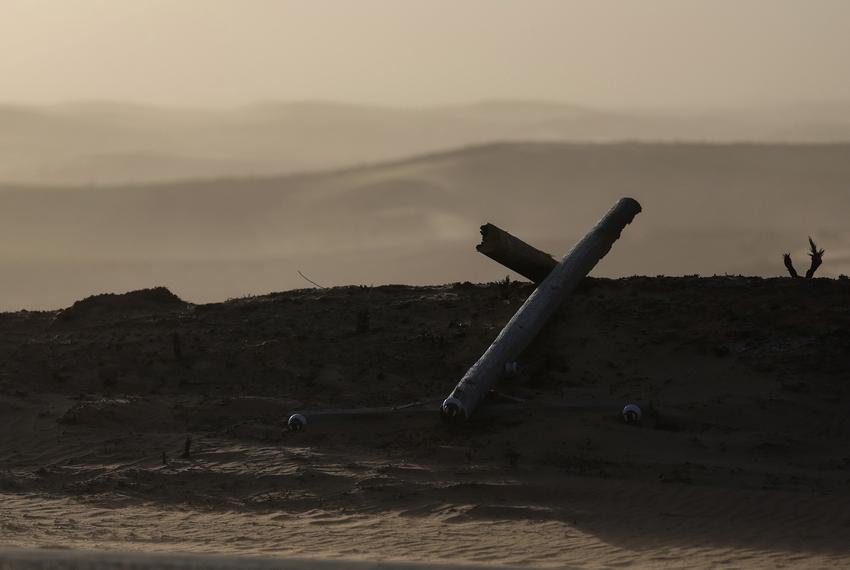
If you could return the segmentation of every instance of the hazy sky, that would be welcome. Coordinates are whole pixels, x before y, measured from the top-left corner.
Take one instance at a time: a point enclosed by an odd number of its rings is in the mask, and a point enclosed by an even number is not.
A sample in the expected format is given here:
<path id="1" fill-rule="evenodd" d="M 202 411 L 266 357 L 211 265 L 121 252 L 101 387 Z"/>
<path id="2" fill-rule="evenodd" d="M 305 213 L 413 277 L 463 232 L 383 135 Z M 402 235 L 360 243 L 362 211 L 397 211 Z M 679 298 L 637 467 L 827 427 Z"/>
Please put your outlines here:
<path id="1" fill-rule="evenodd" d="M 11 102 L 50 102 L 80 99 L 104 99 L 178 105 L 229 106 L 270 99 L 323 99 L 384 104 L 417 105 L 499 98 L 547 99 L 601 106 L 694 106 L 770 102 L 850 99 L 850 0 L 131 0 L 0 0 L 0 99 Z"/>

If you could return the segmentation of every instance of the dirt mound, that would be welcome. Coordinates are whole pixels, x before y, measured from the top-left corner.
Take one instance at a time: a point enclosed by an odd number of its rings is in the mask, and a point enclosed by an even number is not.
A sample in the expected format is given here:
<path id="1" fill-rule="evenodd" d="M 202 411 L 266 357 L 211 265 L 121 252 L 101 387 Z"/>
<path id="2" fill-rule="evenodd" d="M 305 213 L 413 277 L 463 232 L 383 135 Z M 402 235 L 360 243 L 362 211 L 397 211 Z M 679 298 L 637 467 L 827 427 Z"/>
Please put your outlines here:
<path id="1" fill-rule="evenodd" d="M 56 316 L 57 320 L 66 321 L 82 318 L 88 318 L 100 316 L 106 314 L 127 314 L 160 312 L 166 310 L 180 310 L 188 304 L 164 286 L 143 289 L 120 294 L 107 293 L 91 296 L 76 302 L 70 307 L 60 311 Z"/>

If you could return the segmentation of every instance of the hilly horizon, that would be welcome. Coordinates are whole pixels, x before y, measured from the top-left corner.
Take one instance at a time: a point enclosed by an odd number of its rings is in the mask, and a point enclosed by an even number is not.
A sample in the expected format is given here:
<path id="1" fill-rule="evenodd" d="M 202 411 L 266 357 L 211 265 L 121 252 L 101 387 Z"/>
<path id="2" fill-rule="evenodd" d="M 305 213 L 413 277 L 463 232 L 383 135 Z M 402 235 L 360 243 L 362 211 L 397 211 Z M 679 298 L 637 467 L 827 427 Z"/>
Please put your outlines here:
<path id="1" fill-rule="evenodd" d="M 826 102 L 705 110 L 610 110 L 555 102 L 524 100 L 496 100 L 465 104 L 423 107 L 392 107 L 316 101 L 268 102 L 230 108 L 174 108 L 96 100 L 45 106 L 0 104 L 0 182 L 42 185 L 93 185 L 128 184 L 228 177 L 273 176 L 377 163 L 454 148 L 496 142 L 706 142 L 817 143 L 850 141 L 850 102 Z"/>
<path id="2" fill-rule="evenodd" d="M 652 144 L 503 143 L 471 147 L 367 166 L 291 176 L 100 187 L 64 187 L 0 186 L 0 265 L 4 294 L 1 310 L 60 308 L 88 295 L 165 285 L 190 302 L 203 302 L 310 286 L 297 271 L 324 285 L 404 283 L 422 284 L 503 279 L 508 271 L 475 252 L 481 223 L 492 222 L 557 257 L 563 255 L 622 195 L 639 199 L 645 210 L 593 274 L 599 276 L 717 274 L 784 275 L 781 253 L 791 251 L 799 270 L 807 268 L 806 239 L 810 234 L 827 252 L 819 277 L 850 273 L 850 235 L 846 227 L 846 212 L 850 211 L 850 145 Z"/>

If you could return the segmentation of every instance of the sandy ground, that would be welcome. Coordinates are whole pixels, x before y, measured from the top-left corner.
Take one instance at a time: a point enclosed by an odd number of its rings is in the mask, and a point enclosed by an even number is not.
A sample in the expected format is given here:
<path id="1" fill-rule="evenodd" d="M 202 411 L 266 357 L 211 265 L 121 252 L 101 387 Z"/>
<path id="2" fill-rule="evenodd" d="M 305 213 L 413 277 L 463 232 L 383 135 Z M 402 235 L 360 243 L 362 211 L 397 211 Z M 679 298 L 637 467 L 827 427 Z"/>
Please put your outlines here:
<path id="1" fill-rule="evenodd" d="M 0 328 L 0 544 L 8 547 L 229 554 L 268 558 L 285 557 L 594 568 L 645 567 L 845 567 L 850 564 L 850 422 L 846 413 L 850 384 L 850 281 L 734 278 L 589 280 L 523 358 L 520 377 L 506 381 L 500 391 L 532 399 L 529 407 L 503 409 L 492 403 L 460 428 L 443 425 L 433 412 L 417 410 L 372 415 L 316 417 L 302 434 L 283 430 L 291 410 L 390 405 L 443 398 L 531 290 L 525 285 L 352 288 L 296 291 L 202 306 L 186 304 L 162 290 L 87 299 L 62 312 L 1 314 Z M 642 402 L 646 414 L 640 426 L 622 424 L 617 411 L 628 401 Z M 190 457 L 181 457 L 187 435 L 192 438 Z M 589 404 L 573 409 L 555 407 L 567 403 Z"/>
<path id="2" fill-rule="evenodd" d="M 248 570 L 337 570 L 348 568 L 355 570 L 418 570 L 435 567 L 445 570 L 472 570 L 489 566 L 455 565 L 448 564 L 442 565 L 397 562 L 339 561 L 308 559 L 244 557 L 176 554 L 157 554 L 133 552 L 91 551 L 60 549 L 0 549 L 0 570 L 52 570 L 72 568 L 79 570 L 140 570 L 144 569 L 171 570 L 229 570 L 233 569 Z"/>

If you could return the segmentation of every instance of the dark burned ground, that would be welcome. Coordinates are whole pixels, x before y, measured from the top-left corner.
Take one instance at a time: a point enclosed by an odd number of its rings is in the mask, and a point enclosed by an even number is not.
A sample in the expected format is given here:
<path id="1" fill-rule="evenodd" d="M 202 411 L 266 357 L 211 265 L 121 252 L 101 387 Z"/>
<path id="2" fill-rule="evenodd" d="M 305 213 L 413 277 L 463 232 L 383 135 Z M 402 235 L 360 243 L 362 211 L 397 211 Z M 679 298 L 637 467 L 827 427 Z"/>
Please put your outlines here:
<path id="1" fill-rule="evenodd" d="M 163 289 L 91 297 L 61 312 L 19 312 L 0 315 L 0 428 L 0 494 L 60 498 L 113 507 L 131 504 L 245 512 L 399 513 L 406 517 L 442 517 L 441 521 L 498 520 L 559 521 L 626 549 L 697 542 L 770 549 L 777 545 L 844 556 L 850 540 L 850 362 L 850 281 L 719 277 L 588 279 L 521 359 L 521 375 L 502 384 L 500 390 L 544 402 L 611 402 L 610 408 L 481 414 L 459 429 L 443 425 L 434 413 L 321 420 L 300 435 L 283 431 L 288 413 L 297 408 L 380 406 L 444 398 L 532 290 L 527 284 L 356 287 L 300 290 L 205 305 L 187 304 Z M 643 403 L 647 413 L 640 427 L 619 422 L 619 407 L 629 400 Z M 187 434 L 193 438 L 193 456 L 179 457 Z"/>

